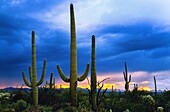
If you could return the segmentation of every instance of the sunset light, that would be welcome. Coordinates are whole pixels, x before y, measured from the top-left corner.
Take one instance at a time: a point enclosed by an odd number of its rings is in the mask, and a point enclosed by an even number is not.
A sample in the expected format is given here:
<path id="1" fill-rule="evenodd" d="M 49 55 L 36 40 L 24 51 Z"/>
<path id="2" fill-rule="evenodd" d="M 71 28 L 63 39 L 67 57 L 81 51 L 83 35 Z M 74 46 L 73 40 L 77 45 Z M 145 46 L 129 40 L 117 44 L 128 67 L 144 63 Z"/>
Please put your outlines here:
<path id="1" fill-rule="evenodd" d="M 150 91 L 154 89 L 152 89 L 147 86 L 145 87 L 139 87 L 140 92 L 141 91 L 143 90 L 146 91 Z"/>

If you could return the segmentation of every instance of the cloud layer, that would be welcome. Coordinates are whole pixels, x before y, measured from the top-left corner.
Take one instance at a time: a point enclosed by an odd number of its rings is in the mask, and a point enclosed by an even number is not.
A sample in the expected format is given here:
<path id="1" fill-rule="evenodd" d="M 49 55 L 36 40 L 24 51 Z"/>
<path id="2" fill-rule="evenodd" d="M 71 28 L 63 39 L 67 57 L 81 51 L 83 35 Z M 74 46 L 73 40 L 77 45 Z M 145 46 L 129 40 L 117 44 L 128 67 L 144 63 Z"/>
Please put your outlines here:
<path id="1" fill-rule="evenodd" d="M 168 11 L 170 10 L 168 4 L 170 4 L 168 0 L 151 0 L 147 1 L 139 0 L 140 1 L 129 0 L 125 3 L 123 0 L 87 1 L 73 1 L 72 2 L 75 8 L 77 35 L 78 65 L 79 74 L 83 73 L 85 68 L 86 64 L 91 62 L 91 37 L 94 33 L 96 37 L 96 51 L 97 73 L 100 80 L 108 73 L 111 78 L 111 80 L 118 79 L 114 81 L 109 81 L 106 83 L 113 83 L 123 89 L 123 77 L 119 78 L 124 68 L 124 61 L 128 63 L 129 72 L 132 74 L 138 74 L 133 76 L 133 82 L 138 83 L 139 85 L 152 87 L 152 79 L 153 75 L 157 76 L 159 81 L 158 84 L 161 90 L 170 86 L 167 82 L 170 78 L 169 74 L 170 68 L 170 16 Z M 25 83 L 22 81 L 21 72 L 25 70 L 28 76 L 28 66 L 31 65 L 31 31 L 35 30 L 36 34 L 37 54 L 37 59 L 38 77 L 40 77 L 43 59 L 47 58 L 47 74 L 45 80 L 49 80 L 49 75 L 53 71 L 58 82 L 62 82 L 56 69 L 56 64 L 60 64 L 66 75 L 69 76 L 70 68 L 69 69 L 70 59 L 70 47 L 69 4 L 71 3 L 67 1 L 55 2 L 57 1 L 37 0 L 33 1 L 23 0 L 10 0 L 12 1 L 2 0 L 0 9 L 0 54 L 0 85 L 5 86 L 20 85 Z"/>

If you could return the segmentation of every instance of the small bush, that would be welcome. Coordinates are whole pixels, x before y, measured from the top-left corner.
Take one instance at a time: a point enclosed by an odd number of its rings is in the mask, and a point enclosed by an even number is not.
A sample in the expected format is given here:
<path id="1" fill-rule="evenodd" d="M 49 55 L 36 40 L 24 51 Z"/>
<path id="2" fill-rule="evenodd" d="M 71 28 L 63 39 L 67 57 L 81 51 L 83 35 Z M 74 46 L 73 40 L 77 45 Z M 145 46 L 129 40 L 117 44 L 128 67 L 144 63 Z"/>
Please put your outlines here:
<path id="1" fill-rule="evenodd" d="M 24 100 L 20 99 L 21 100 L 17 100 L 17 102 L 13 104 L 15 108 L 16 111 L 19 112 L 20 112 L 26 109 L 27 108 L 27 104 Z"/>

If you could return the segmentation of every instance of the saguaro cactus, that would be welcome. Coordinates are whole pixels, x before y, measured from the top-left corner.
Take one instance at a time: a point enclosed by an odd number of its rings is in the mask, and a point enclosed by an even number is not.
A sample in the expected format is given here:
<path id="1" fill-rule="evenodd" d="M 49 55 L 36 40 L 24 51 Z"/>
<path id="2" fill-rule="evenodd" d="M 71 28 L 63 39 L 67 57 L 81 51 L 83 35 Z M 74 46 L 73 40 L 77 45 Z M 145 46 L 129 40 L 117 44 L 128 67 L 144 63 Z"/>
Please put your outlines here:
<path id="1" fill-rule="evenodd" d="M 114 88 L 112 84 L 112 92 L 114 92 Z"/>
<path id="2" fill-rule="evenodd" d="M 96 104 L 96 59 L 95 44 L 95 37 L 93 34 L 92 39 L 92 50 L 91 54 L 92 52 L 91 57 L 91 100 L 92 110 L 94 111 L 96 107 L 95 108 Z"/>
<path id="3" fill-rule="evenodd" d="M 51 73 L 50 77 L 50 81 L 49 85 L 50 89 L 55 88 L 55 78 L 53 78 L 53 73 Z"/>
<path id="4" fill-rule="evenodd" d="M 24 72 L 22 72 L 23 79 L 24 81 L 27 86 L 32 88 L 33 93 L 33 97 L 34 105 L 38 105 L 38 86 L 42 84 L 43 82 L 46 70 L 46 60 L 44 60 L 43 68 L 41 78 L 39 82 L 37 82 L 37 78 L 36 63 L 36 49 L 35 38 L 35 34 L 33 30 L 32 33 L 32 67 L 29 67 L 29 72 L 30 80 L 30 84 L 27 80 Z"/>
<path id="5" fill-rule="evenodd" d="M 157 86 L 156 81 L 156 77 L 154 75 L 154 80 L 155 92 L 155 96 L 157 96 Z"/>
<path id="6" fill-rule="evenodd" d="M 89 66 L 91 65 L 87 64 L 86 69 L 84 73 L 81 77 L 78 78 L 77 65 L 77 54 L 76 41 L 76 37 L 75 22 L 74 15 L 73 4 L 70 4 L 70 12 L 71 18 L 70 16 L 71 26 L 71 39 L 70 54 L 70 78 L 67 78 L 61 69 L 59 65 L 57 65 L 57 68 L 61 78 L 62 78 L 62 80 L 66 82 L 70 82 L 70 91 L 71 105 L 73 106 L 77 106 L 77 81 L 82 81 L 86 78 L 88 74 L 89 68 Z"/>
<path id="7" fill-rule="evenodd" d="M 129 90 L 129 84 L 131 81 L 131 74 L 129 77 L 129 81 L 128 78 L 128 71 L 127 66 L 125 61 L 125 71 L 123 71 L 125 83 L 125 92 L 127 93 Z"/>
<path id="8" fill-rule="evenodd" d="M 134 89 L 132 90 L 138 91 L 138 84 L 134 84 Z"/>
<path id="9" fill-rule="evenodd" d="M 95 43 L 95 37 L 93 34 L 92 39 L 92 43 L 91 58 L 91 83 L 90 83 L 88 79 L 89 86 L 90 85 L 92 86 L 90 86 L 91 88 L 90 89 L 86 88 L 88 90 L 89 94 L 89 100 L 91 107 L 91 108 L 94 112 L 98 112 L 100 108 L 101 103 L 105 98 L 105 94 L 107 90 L 107 88 L 103 90 L 104 85 L 103 82 L 108 79 L 110 78 L 103 79 L 102 81 L 98 82 L 97 83 L 96 70 L 96 58 Z M 98 91 L 97 89 L 98 86 Z"/>

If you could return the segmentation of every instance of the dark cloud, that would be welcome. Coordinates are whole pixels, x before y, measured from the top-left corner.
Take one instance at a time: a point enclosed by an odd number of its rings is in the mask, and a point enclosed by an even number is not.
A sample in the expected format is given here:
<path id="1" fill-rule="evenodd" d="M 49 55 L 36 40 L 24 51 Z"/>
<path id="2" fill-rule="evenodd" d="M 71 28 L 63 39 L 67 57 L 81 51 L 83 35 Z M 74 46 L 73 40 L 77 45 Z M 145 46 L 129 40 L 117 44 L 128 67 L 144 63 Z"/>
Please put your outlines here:
<path id="1" fill-rule="evenodd" d="M 137 24 L 132 26 L 130 25 L 125 27 L 123 26 L 114 26 L 107 28 L 105 28 L 109 30 L 104 30 L 104 33 L 100 35 L 107 34 L 113 34 L 118 35 L 113 37 L 109 35 L 100 36 L 100 38 L 106 39 L 106 48 L 105 46 L 101 46 L 101 48 L 107 49 L 108 46 L 109 48 L 109 55 L 111 51 L 116 55 L 122 53 L 139 50 L 152 50 L 158 48 L 166 47 L 170 46 L 169 41 L 170 41 L 169 34 L 170 36 L 170 32 L 159 32 L 160 29 L 154 28 L 152 24 L 146 24 L 145 26 L 144 22 L 141 26 L 141 24 Z M 102 54 L 106 54 L 104 53 L 101 54 L 101 56 L 103 56 Z"/>
<path id="2" fill-rule="evenodd" d="M 155 27 L 151 22 L 143 21 L 144 22 L 140 21 L 139 22 L 130 24 L 120 25 L 112 25 L 102 29 L 102 33 L 118 33 L 131 34 L 131 35 L 133 34 L 138 35 L 142 35 L 140 34 L 145 35 L 146 35 L 151 33 L 155 31 L 154 30 Z"/>
<path id="3" fill-rule="evenodd" d="M 156 28 L 152 27 L 155 25 L 151 24 L 147 24 L 142 23 L 138 24 L 132 25 L 126 26 L 114 26 L 107 28 L 102 32 L 99 33 L 103 36 L 98 36 L 97 40 L 98 39 L 100 40 L 104 39 L 104 44 L 101 45 L 97 43 L 97 59 L 98 59 L 97 63 L 99 72 L 101 71 L 105 71 L 105 72 L 109 71 L 113 71 L 117 72 L 122 70 L 123 64 L 126 60 L 131 66 L 131 70 L 134 71 L 141 71 L 139 70 L 146 71 L 151 71 L 168 70 L 170 66 L 168 57 L 170 56 L 169 50 L 170 46 L 170 37 L 169 39 L 170 32 L 160 32 L 161 28 Z"/>
<path id="4" fill-rule="evenodd" d="M 148 57 L 151 58 L 168 58 L 170 55 L 170 47 L 162 47 L 152 50 L 148 53 Z"/>
<path id="5" fill-rule="evenodd" d="M 44 24 L 35 19 L 34 19 L 29 15 L 34 12 L 39 11 L 44 9 L 42 8 L 49 8 L 53 5 L 55 5 L 59 3 L 59 2 L 55 3 L 44 0 L 44 2 L 48 2 L 48 5 L 44 5 L 44 3 L 39 1 L 26 1 L 28 0 L 19 1 L 18 4 L 13 3 L 15 2 L 3 0 L 1 1 L 0 2 L 1 5 L 0 10 L 0 19 L 1 17 L 0 26 L 0 46 L 1 44 L 0 50 L 1 54 L 0 55 L 1 60 L 0 61 L 1 65 L 0 66 L 0 77 L 9 77 L 17 79 L 17 78 L 21 79 L 21 73 L 24 69 L 24 71 L 28 71 L 27 69 L 30 64 L 31 66 L 31 31 L 34 30 L 39 37 L 36 38 L 37 42 L 37 67 L 40 68 L 42 67 L 38 64 L 43 61 L 43 59 L 47 57 L 47 60 L 51 58 L 50 55 L 54 58 L 51 59 L 54 60 L 55 55 L 55 50 L 59 51 L 59 50 L 53 47 L 56 46 L 57 42 L 55 41 L 58 40 L 52 37 L 55 36 L 61 35 L 57 33 L 43 34 L 44 31 L 48 33 L 48 31 Z M 39 45 L 39 40 L 45 41 L 43 42 L 48 44 L 49 45 L 41 43 Z M 48 47 L 52 41 L 53 45 L 51 44 L 51 47 Z M 42 71 L 38 69 L 38 73 Z M 48 48 L 46 50 L 45 47 L 47 47 Z M 65 50 L 60 50 L 61 52 Z M 60 42 L 58 43 L 62 43 L 64 42 Z M 61 57 L 60 54 L 59 57 Z M 52 70 L 47 70 L 50 71 Z"/>

